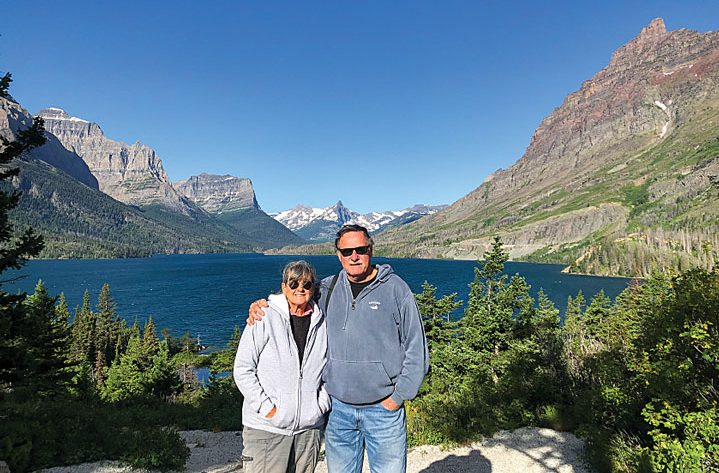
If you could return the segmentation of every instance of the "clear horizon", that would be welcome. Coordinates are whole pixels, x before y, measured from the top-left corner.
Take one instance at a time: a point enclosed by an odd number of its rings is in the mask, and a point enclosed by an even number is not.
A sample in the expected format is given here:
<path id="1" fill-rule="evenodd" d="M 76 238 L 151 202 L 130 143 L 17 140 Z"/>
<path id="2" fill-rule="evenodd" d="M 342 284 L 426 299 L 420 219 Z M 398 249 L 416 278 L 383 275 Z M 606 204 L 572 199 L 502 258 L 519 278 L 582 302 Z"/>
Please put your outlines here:
<path id="1" fill-rule="evenodd" d="M 668 30 L 686 28 L 702 32 L 716 30 L 719 2 L 635 1 L 583 5 L 578 2 L 391 2 L 260 2 L 181 5 L 171 2 L 12 2 L 3 9 L 8 20 L 0 32 L 0 71 L 13 73 L 12 96 L 33 114 L 46 107 L 60 107 L 71 115 L 98 123 L 109 138 L 128 143 L 140 141 L 156 150 L 172 182 L 205 172 L 251 178 L 261 208 L 274 214 L 302 204 L 311 207 L 328 207 L 340 200 L 349 208 L 362 213 L 406 208 L 416 204 L 450 204 L 475 189 L 493 171 L 510 166 L 522 156 L 537 125 L 572 92 L 607 65 L 613 52 L 632 39 L 654 18 L 663 17 Z"/>

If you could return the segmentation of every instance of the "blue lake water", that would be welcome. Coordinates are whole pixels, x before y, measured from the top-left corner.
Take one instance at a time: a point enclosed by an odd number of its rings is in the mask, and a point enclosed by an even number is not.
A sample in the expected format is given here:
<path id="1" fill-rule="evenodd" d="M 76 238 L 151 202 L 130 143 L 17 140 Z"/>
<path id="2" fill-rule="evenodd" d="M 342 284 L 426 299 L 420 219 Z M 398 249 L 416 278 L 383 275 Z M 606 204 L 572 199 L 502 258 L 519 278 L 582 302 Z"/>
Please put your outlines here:
<path id="1" fill-rule="evenodd" d="M 131 324 L 136 319 L 142 323 L 151 314 L 157 328 L 169 328 L 175 337 L 187 331 L 200 336 L 203 344 L 211 349 L 223 346 L 229 338 L 235 325 L 244 327 L 247 309 L 251 302 L 279 289 L 282 268 L 288 261 L 301 259 L 295 256 L 269 256 L 257 254 L 214 254 L 210 255 L 165 255 L 134 259 L 76 260 L 32 260 L 20 271 L 5 274 L 7 280 L 20 275 L 21 279 L 3 286 L 5 290 L 33 292 L 38 279 L 42 279 L 51 295 L 64 293 L 70 310 L 81 304 L 84 291 L 88 290 L 94 308 L 101 286 L 108 282 L 119 313 Z M 562 265 L 556 265 L 508 262 L 505 269 L 509 275 L 521 274 L 531 286 L 534 296 L 541 288 L 563 313 L 568 296 L 575 296 L 581 290 L 588 300 L 601 290 L 614 299 L 629 283 L 630 279 L 561 274 Z M 374 258 L 376 263 L 389 263 L 416 293 L 421 291 L 422 282 L 426 280 L 437 287 L 439 296 L 457 291 L 459 300 L 466 301 L 476 262 L 464 261 L 412 259 Z M 320 278 L 337 272 L 341 267 L 335 256 L 306 256 L 316 269 Z"/>

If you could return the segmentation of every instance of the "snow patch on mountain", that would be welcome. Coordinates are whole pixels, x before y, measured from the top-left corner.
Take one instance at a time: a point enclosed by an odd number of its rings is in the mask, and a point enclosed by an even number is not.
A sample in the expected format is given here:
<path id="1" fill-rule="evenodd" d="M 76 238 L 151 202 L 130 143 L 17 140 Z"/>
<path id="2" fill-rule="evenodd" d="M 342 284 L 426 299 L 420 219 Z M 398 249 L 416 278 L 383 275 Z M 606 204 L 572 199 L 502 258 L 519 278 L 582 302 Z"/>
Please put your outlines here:
<path id="1" fill-rule="evenodd" d="M 387 227 L 407 223 L 424 215 L 430 214 L 442 209 L 446 205 L 434 206 L 419 204 L 406 209 L 381 212 L 371 212 L 363 214 L 350 210 L 339 201 L 334 206 L 323 208 L 308 207 L 301 204 L 291 209 L 279 213 L 273 216 L 277 220 L 291 230 L 311 241 L 324 241 L 331 240 L 338 229 L 345 224 L 357 224 L 363 226 L 373 233 L 377 233 Z"/>

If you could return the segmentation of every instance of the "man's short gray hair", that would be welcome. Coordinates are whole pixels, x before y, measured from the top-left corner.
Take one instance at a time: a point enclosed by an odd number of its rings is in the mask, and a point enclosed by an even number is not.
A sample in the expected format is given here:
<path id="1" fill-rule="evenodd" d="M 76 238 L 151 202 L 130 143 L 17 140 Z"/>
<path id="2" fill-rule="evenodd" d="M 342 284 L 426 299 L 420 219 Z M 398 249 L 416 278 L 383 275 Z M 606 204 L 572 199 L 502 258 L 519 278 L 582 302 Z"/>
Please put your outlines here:
<path id="1" fill-rule="evenodd" d="M 303 260 L 293 261 L 286 264 L 283 270 L 282 279 L 282 284 L 288 284 L 292 281 L 297 281 L 301 280 L 308 281 L 314 284 L 316 281 L 316 273 L 311 264 Z"/>
<path id="2" fill-rule="evenodd" d="M 368 230 L 364 227 L 360 225 L 354 224 L 346 224 L 340 228 L 336 234 L 335 243 L 335 249 L 339 249 L 339 242 L 342 236 L 347 233 L 354 232 L 361 232 L 365 237 L 367 241 L 370 248 L 373 248 L 374 242 Z"/>

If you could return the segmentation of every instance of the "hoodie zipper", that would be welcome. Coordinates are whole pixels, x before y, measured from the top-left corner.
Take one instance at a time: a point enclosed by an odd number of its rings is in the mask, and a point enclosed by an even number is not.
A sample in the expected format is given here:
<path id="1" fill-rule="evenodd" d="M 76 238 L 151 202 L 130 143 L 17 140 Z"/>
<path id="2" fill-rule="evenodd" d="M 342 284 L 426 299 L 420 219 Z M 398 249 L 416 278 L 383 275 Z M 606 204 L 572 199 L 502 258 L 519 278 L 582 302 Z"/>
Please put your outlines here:
<path id="1" fill-rule="evenodd" d="M 378 283 L 379 279 L 379 275 L 378 273 L 376 279 L 368 286 L 364 288 L 360 292 L 356 297 L 352 297 L 351 307 L 351 311 L 355 311 L 357 301 L 362 298 L 365 294 L 370 292 Z M 346 314 L 342 330 L 346 330 L 346 328 L 349 316 L 349 310 Z M 347 280 L 345 288 L 351 295 L 352 293 L 351 284 Z"/>

